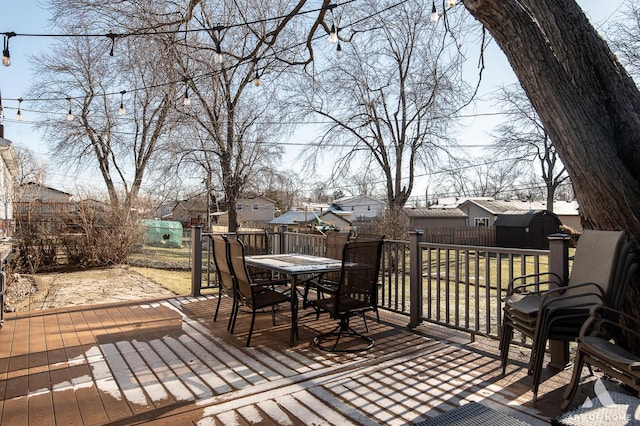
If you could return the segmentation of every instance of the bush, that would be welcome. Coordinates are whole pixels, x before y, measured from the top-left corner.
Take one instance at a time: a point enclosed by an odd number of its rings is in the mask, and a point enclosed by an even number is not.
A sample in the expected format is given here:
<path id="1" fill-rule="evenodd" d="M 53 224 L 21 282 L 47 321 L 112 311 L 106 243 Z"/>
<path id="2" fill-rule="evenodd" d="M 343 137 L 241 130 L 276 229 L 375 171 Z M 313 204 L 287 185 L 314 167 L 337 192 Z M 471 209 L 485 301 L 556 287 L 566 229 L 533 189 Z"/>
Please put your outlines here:
<path id="1" fill-rule="evenodd" d="M 35 219 L 26 224 L 18 224 L 16 231 L 16 255 L 13 260 L 14 270 L 32 273 L 65 267 L 70 268 L 100 266 L 122 263 L 141 241 L 144 229 L 138 224 L 138 217 L 127 209 L 114 208 L 98 203 L 77 203 L 74 210 L 65 214 L 57 220 L 56 227 L 51 227 L 51 221 L 48 220 L 46 229 L 37 225 L 46 221 Z"/>

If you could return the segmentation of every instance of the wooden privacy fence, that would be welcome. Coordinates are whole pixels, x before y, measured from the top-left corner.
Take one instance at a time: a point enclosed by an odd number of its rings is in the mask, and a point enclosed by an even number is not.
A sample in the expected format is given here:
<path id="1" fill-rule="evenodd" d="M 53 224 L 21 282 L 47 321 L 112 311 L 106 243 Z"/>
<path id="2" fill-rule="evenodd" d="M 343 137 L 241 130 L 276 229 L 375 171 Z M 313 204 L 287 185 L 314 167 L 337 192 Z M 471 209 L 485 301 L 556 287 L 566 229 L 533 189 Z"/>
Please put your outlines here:
<path id="1" fill-rule="evenodd" d="M 496 231 L 495 227 L 472 227 L 466 226 L 464 227 L 428 227 L 423 230 L 423 241 L 432 243 L 483 246 L 495 246 L 496 242 Z"/>

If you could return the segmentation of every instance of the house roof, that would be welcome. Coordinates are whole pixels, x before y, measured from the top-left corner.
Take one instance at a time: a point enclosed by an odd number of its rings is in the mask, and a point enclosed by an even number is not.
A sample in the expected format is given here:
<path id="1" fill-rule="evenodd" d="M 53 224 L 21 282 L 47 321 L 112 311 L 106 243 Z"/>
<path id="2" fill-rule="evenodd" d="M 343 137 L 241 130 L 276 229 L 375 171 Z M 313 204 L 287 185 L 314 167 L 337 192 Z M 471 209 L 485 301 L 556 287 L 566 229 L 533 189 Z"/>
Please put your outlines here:
<path id="1" fill-rule="evenodd" d="M 36 187 L 68 196 L 71 197 L 72 194 L 63 191 L 47 186 L 34 182 L 29 182 L 19 185 L 27 188 L 31 188 Z"/>
<path id="2" fill-rule="evenodd" d="M 289 211 L 270 221 L 269 224 L 280 225 L 289 225 L 293 224 L 306 223 L 314 221 L 319 221 L 320 211 Z"/>
<path id="3" fill-rule="evenodd" d="M 364 204 L 373 204 L 371 203 L 380 204 L 386 204 L 385 202 L 370 196 L 364 195 L 359 195 L 361 196 L 344 197 L 337 199 L 333 201 L 332 205 L 340 206 L 345 205 Z"/>
<path id="4" fill-rule="evenodd" d="M 476 205 L 482 208 L 488 212 L 495 215 L 506 213 L 508 212 L 536 210 L 547 210 L 547 206 L 545 202 L 535 201 L 509 200 L 498 200 L 486 198 L 470 198 L 460 202 L 459 207 L 462 208 L 470 204 Z M 579 210 L 577 201 L 555 201 L 553 205 L 554 213 L 560 216 L 568 216 L 573 215 L 578 216 Z M 437 205 L 440 207 L 451 208 L 453 205 L 445 205 L 447 206 Z"/>
<path id="5" fill-rule="evenodd" d="M 195 197 L 197 198 L 193 198 L 176 202 L 172 210 L 174 210 L 179 206 L 189 211 L 207 211 L 207 204 L 205 199 Z"/>
<path id="6" fill-rule="evenodd" d="M 497 227 L 522 227 L 529 226 L 536 216 L 546 216 L 553 217 L 559 226 L 561 222 L 555 214 L 547 211 L 548 210 L 530 210 L 528 211 L 512 211 L 503 214 L 499 214 L 494 225 Z"/>
<path id="7" fill-rule="evenodd" d="M 443 218 L 449 218 L 458 217 L 465 218 L 469 216 L 461 210 L 457 208 L 408 208 L 404 210 L 409 217 L 420 217 Z"/>
<path id="8" fill-rule="evenodd" d="M 14 149 L 13 144 L 10 140 L 0 137 L 0 156 L 4 162 L 11 176 L 18 176 L 19 172 L 18 160 Z"/>

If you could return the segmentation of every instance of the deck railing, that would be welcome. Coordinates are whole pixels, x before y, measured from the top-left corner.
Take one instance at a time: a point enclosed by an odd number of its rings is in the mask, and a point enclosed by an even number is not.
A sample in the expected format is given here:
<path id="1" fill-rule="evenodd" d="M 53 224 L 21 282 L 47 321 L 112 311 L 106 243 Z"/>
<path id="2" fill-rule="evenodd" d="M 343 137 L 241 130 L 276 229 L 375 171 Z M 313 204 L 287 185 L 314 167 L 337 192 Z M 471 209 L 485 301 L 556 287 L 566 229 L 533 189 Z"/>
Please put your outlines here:
<path id="1" fill-rule="evenodd" d="M 509 283 L 515 276 L 548 271 L 553 271 L 564 277 L 568 275 L 567 255 L 568 239 L 562 236 L 550 240 L 550 250 L 517 249 L 422 242 L 423 232 L 414 231 L 409 241 L 385 240 L 383 252 L 378 300 L 380 308 L 407 315 L 411 326 L 416 326 L 425 320 L 469 333 L 473 336 L 480 335 L 497 338 L 502 311 L 502 301 Z M 238 234 L 249 248 L 253 245 L 257 249 L 248 249 L 252 253 L 289 253 L 293 252 L 317 255 L 323 255 L 325 239 L 322 235 L 283 233 Z M 215 285 L 211 268 L 200 272 L 201 280 L 194 275 L 195 291 Z M 207 253 L 205 259 L 211 258 L 206 244 L 200 244 Z M 201 263 L 214 265 L 212 261 Z M 199 281 L 202 287 L 196 288 Z"/>

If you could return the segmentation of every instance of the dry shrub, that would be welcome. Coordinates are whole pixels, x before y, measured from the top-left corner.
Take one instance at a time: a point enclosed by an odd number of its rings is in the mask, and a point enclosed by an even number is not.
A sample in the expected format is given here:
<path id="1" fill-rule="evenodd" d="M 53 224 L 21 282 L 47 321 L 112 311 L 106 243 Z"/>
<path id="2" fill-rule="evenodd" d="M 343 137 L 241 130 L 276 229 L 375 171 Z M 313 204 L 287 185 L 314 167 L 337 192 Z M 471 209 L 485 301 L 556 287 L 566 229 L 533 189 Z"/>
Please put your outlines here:
<path id="1" fill-rule="evenodd" d="M 34 214 L 27 223 L 18 224 L 15 236 L 16 255 L 12 262 L 13 271 L 32 273 L 51 270 L 63 267 L 69 268 L 101 266 L 122 263 L 133 250 L 134 246 L 142 241 L 143 227 L 139 224 L 137 215 L 126 209 L 116 208 L 97 202 L 76 202 L 53 222 L 49 216 L 46 221 Z M 46 227 L 39 225 L 46 223 Z"/>

